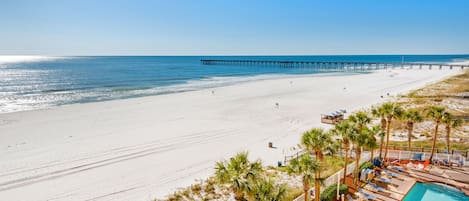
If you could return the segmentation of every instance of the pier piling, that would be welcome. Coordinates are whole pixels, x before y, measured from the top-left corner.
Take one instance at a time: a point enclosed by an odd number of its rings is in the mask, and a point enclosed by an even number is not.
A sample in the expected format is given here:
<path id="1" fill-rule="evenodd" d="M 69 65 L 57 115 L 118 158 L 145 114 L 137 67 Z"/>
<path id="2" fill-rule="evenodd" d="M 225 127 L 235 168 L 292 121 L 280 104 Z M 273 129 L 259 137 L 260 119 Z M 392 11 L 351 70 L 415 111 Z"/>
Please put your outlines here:
<path id="1" fill-rule="evenodd" d="M 423 66 L 427 66 L 430 71 L 434 65 L 438 66 L 438 70 L 443 70 L 443 67 L 449 67 L 447 69 L 451 70 L 455 67 L 460 67 L 462 71 L 465 69 L 469 69 L 469 65 L 449 65 L 445 64 L 425 63 L 414 63 L 406 62 L 408 63 L 396 62 L 352 62 L 330 61 L 289 61 L 267 60 L 237 60 L 209 59 L 201 59 L 200 61 L 202 65 L 229 65 L 252 66 L 267 66 L 271 67 L 292 68 L 300 68 L 304 69 L 308 68 L 315 69 L 319 71 L 359 71 L 382 70 L 395 69 L 393 68 L 399 67 L 402 69 L 408 68 L 412 70 L 414 66 L 418 66 L 418 69 L 423 69 Z"/>

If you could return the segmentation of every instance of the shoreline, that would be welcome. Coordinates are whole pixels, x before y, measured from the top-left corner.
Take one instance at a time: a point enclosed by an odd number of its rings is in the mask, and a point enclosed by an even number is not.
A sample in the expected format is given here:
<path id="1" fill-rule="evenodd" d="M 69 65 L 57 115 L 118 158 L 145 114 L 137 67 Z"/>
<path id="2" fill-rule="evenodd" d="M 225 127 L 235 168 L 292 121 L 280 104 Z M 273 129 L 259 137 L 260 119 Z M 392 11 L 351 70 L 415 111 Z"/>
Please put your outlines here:
<path id="1" fill-rule="evenodd" d="M 194 91 L 81 104 L 74 104 L 45 109 L 0 114 L 0 119 L 10 123 L 0 125 L 0 160 L 9 163 L 0 167 L 0 196 L 16 200 L 45 200 L 55 198 L 59 200 L 127 200 L 131 199 L 146 200 L 163 197 L 180 187 L 188 186 L 197 178 L 204 178 L 211 174 L 214 162 L 241 150 L 249 150 L 252 158 L 261 158 L 265 165 L 274 165 L 297 142 L 301 132 L 314 126 L 328 127 L 319 123 L 319 114 L 345 108 L 349 112 L 386 100 L 378 98 L 387 92 L 394 96 L 455 75 L 460 71 L 395 70 L 362 74 L 331 76 L 315 76 L 262 80 Z M 275 150 L 266 148 L 269 141 L 274 142 Z M 46 191 L 39 196 L 33 194 L 38 191 Z M 275 108 L 275 103 L 279 103 L 279 108 Z"/>
<path id="2" fill-rule="evenodd" d="M 47 110 L 75 105 L 89 104 L 113 101 L 144 98 L 158 96 L 190 92 L 194 91 L 209 90 L 224 87 L 259 81 L 295 78 L 299 78 L 337 76 L 341 76 L 363 74 L 373 73 L 371 72 L 330 72 L 326 73 L 322 72 L 315 72 L 317 73 L 283 74 L 264 74 L 240 76 L 226 76 L 212 77 L 190 80 L 185 83 L 157 86 L 154 87 L 130 90 L 135 92 L 139 91 L 156 90 L 164 88 L 161 92 L 147 93 L 126 96 L 100 100 L 93 100 L 81 102 L 73 102 L 62 104 L 46 106 L 44 107 L 30 108 L 22 110 L 15 110 L 3 112 L 0 111 L 0 115 L 5 114 L 24 112 L 40 110 Z"/>

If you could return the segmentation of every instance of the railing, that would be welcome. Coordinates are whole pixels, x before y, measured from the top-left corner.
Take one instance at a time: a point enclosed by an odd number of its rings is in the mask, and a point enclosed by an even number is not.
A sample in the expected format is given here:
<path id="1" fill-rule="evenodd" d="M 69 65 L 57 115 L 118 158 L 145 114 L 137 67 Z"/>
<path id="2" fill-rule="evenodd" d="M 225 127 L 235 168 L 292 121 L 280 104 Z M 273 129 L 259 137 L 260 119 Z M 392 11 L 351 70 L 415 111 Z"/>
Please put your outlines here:
<path id="1" fill-rule="evenodd" d="M 325 184 L 321 186 L 321 191 L 331 185 L 336 184 L 339 179 L 343 174 L 344 168 L 342 168 L 342 169 L 325 179 L 324 183 Z M 364 152 L 366 153 L 362 153 L 361 158 L 359 164 L 370 160 L 371 158 L 371 153 L 369 152 Z M 347 173 L 353 173 L 353 171 L 355 171 L 356 164 L 356 160 L 348 165 L 347 166 Z M 300 201 L 304 200 L 304 194 L 301 195 L 293 200 L 294 201 Z M 310 190 L 314 189 L 314 185 Z"/>
<path id="2" fill-rule="evenodd" d="M 415 159 L 413 158 L 415 154 L 422 154 L 421 158 L 417 160 L 428 160 L 430 157 L 431 153 L 429 152 L 421 152 L 415 151 L 409 152 L 411 151 L 394 150 L 390 150 L 389 149 L 387 158 L 393 159 L 404 160 L 411 160 Z M 459 153 L 436 153 L 435 151 L 433 159 L 440 160 L 448 160 L 448 162 L 452 162 L 464 165 L 469 165 L 468 161 L 467 163 L 467 158 L 463 155 Z"/>
<path id="3" fill-rule="evenodd" d="M 435 149 L 435 153 L 442 153 L 446 154 L 449 153 L 452 155 L 461 155 L 468 158 L 469 160 L 469 150 L 457 150 L 453 149 L 448 152 L 447 153 L 446 149 Z M 431 148 L 417 147 L 419 146 L 413 146 L 411 150 L 413 151 L 411 152 L 426 152 L 430 153 L 431 152 Z M 389 148 L 389 150 L 394 150 L 409 151 L 407 146 L 396 146 L 390 145 Z M 384 149 L 383 152 L 384 154 Z"/>
<path id="4" fill-rule="evenodd" d="M 290 161 L 293 159 L 297 158 L 305 153 L 305 151 L 303 150 L 299 150 L 301 151 L 298 151 L 293 154 L 289 155 L 285 155 L 284 158 L 284 163 L 285 165 Z"/>
<path id="5" fill-rule="evenodd" d="M 465 68 L 469 68 L 469 65 L 440 64 L 434 63 L 416 63 L 382 62 L 350 62 L 328 61 L 287 61 L 265 60 L 243 60 L 229 59 L 225 60 L 221 59 L 200 59 L 201 63 L 205 65 L 212 65 L 216 64 L 223 65 L 244 65 L 267 66 L 275 66 L 291 68 L 294 67 L 301 67 L 299 68 L 312 67 L 317 69 L 330 70 L 334 69 L 337 70 L 368 70 L 389 69 L 387 68 L 393 69 L 398 67 L 402 68 L 407 67 L 411 69 L 415 67 L 421 69 L 425 66 L 431 69 L 435 66 L 439 69 L 441 69 L 444 67 L 448 67 L 449 69 L 458 68 L 464 69 Z"/>

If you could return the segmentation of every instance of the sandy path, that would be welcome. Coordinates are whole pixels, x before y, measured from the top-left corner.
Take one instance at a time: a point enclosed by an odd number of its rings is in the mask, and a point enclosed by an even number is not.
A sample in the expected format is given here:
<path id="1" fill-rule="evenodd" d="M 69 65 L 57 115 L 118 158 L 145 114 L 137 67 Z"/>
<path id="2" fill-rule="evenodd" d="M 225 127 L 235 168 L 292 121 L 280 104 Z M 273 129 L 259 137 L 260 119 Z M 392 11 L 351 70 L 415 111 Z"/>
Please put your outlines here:
<path id="1" fill-rule="evenodd" d="M 65 106 L 42 110 L 0 114 L 0 198 L 11 201 L 80 200 L 150 200 L 156 197 L 162 197 L 176 188 L 189 185 L 197 178 L 203 178 L 212 173 L 214 161 L 228 157 L 241 150 L 249 150 L 252 157 L 261 157 L 266 164 L 274 164 L 297 143 L 301 132 L 315 126 L 328 127 L 319 123 L 319 114 L 342 108 L 352 111 L 383 100 L 379 95 L 402 93 L 459 72 L 455 70 L 400 70 L 392 72 L 378 72 L 370 74 L 326 76 L 308 76 L 259 81 L 212 89 L 149 97 Z M 273 141 L 277 149 L 267 149 L 268 141 Z M 280 103 L 279 108 L 274 107 L 276 102 Z"/>

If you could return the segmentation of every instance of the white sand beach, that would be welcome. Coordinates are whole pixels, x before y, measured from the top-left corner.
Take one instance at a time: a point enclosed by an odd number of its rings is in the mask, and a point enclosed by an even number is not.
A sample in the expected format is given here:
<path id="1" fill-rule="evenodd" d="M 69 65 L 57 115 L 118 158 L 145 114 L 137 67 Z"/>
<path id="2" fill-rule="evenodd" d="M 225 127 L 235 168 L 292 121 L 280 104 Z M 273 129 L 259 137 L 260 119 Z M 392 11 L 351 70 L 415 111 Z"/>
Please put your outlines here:
<path id="1" fill-rule="evenodd" d="M 261 158 L 266 165 L 275 165 L 297 143 L 302 132 L 313 127 L 329 127 L 320 123 L 320 114 L 342 109 L 351 112 L 388 99 L 387 93 L 393 96 L 461 72 L 460 70 L 395 70 L 353 75 L 303 76 L 249 82 L 230 86 L 180 93 L 122 100 L 70 105 L 41 110 L 0 114 L 0 200 L 21 201 L 71 200 L 75 201 L 94 200 L 121 200 L 144 201 L 164 197 L 179 187 L 189 186 L 196 179 L 205 178 L 212 173 L 215 161 L 230 157 L 239 151 L 248 150 L 252 158 Z M 267 142 L 273 142 L 276 148 L 268 149 Z"/>

